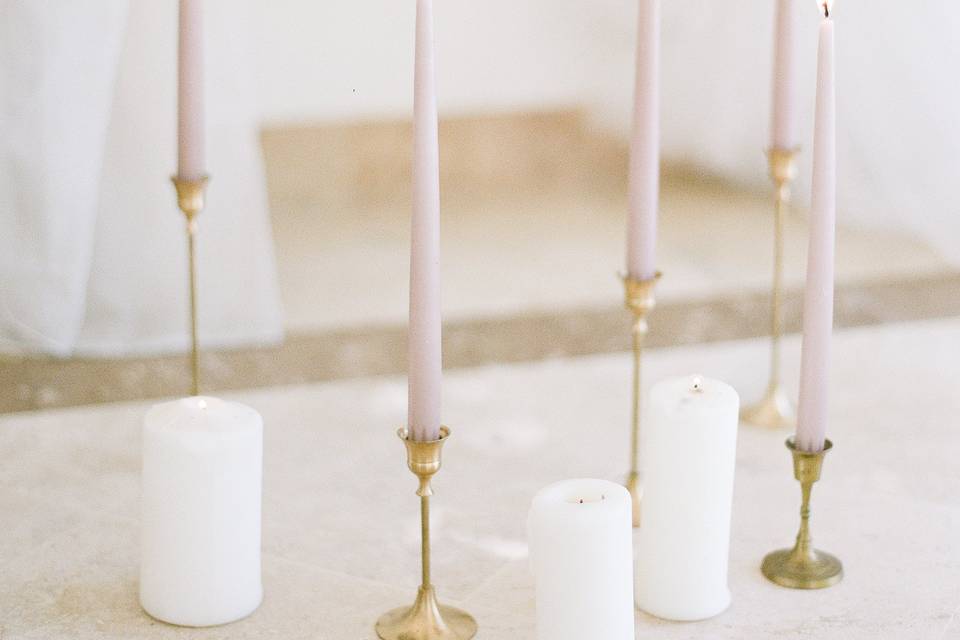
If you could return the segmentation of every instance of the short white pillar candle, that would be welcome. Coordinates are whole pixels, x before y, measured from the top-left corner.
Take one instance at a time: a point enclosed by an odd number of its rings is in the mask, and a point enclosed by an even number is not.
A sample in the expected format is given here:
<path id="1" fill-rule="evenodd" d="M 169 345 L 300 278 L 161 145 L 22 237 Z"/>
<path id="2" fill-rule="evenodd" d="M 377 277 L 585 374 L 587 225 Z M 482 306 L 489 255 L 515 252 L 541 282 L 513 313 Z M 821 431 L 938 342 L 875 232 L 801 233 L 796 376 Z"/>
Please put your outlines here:
<path id="1" fill-rule="evenodd" d="M 630 496 L 624 487 L 605 480 L 579 479 L 558 482 L 543 489 L 533 499 L 528 521 L 531 564 L 536 582 L 537 638 L 541 640 L 583 640 L 593 638 L 607 640 L 634 640 L 634 624 L 632 557 L 632 505 Z"/>
<path id="2" fill-rule="evenodd" d="M 243 405 L 207 397 L 191 397 L 156 405 L 145 416 L 143 431 L 142 507 L 140 602 L 145 611 L 155 618 L 176 625 L 200 627 L 227 623 L 248 616 L 262 601 L 261 556 L 262 419 L 256 411 Z"/>
<path id="3" fill-rule="evenodd" d="M 728 585 L 729 545 L 738 422 L 739 398 L 733 388 L 723 382 L 697 376 L 688 376 L 661 381 L 652 388 L 647 406 L 641 448 L 644 489 L 636 551 L 636 594 L 638 608 L 660 618 L 682 621 L 700 620 L 717 615 L 728 608 L 731 598 Z"/>

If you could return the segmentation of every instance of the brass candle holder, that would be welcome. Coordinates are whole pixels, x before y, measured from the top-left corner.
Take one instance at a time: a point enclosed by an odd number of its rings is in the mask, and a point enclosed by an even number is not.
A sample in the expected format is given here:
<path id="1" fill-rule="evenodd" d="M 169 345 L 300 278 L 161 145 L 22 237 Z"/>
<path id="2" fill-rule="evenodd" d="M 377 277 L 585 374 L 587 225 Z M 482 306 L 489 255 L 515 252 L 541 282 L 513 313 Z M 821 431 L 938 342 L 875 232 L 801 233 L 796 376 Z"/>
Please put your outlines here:
<path id="1" fill-rule="evenodd" d="M 777 584 L 786 587 L 800 589 L 818 589 L 833 586 L 842 580 L 843 570 L 841 561 L 832 555 L 814 549 L 809 529 L 810 501 L 813 484 L 820 479 L 823 461 L 826 455 L 833 447 L 832 442 L 826 440 L 823 450 L 816 452 L 807 452 L 798 450 L 792 438 L 786 441 L 786 446 L 792 452 L 795 478 L 802 484 L 801 524 L 794 548 L 774 551 L 764 558 L 761 569 L 765 577 Z"/>
<path id="2" fill-rule="evenodd" d="M 197 229 L 197 217 L 204 208 L 205 204 L 205 193 L 209 179 L 206 175 L 196 179 L 185 179 L 175 176 L 171 178 L 176 190 L 178 206 L 186 219 L 186 226 L 188 246 L 189 308 L 189 313 L 191 344 L 190 365 L 191 369 L 191 395 L 199 396 L 200 382 L 198 333 L 197 324 L 197 295 L 195 241 Z"/>
<path id="3" fill-rule="evenodd" d="M 771 357 L 769 382 L 762 399 L 755 404 L 745 407 L 740 414 L 744 422 L 770 428 L 788 428 L 796 425 L 796 413 L 792 402 L 784 390 L 780 381 L 782 321 L 782 291 L 784 240 L 784 221 L 790 200 L 791 185 L 797 174 L 797 163 L 798 149 L 773 149 L 768 150 L 770 175 L 775 187 L 774 263 L 771 302 Z"/>
<path id="4" fill-rule="evenodd" d="M 641 415 L 642 388 L 641 371 L 643 347 L 649 328 L 647 317 L 656 305 L 654 289 L 662 274 L 658 272 L 651 278 L 642 280 L 634 279 L 627 275 L 622 277 L 625 289 L 625 306 L 633 314 L 632 335 L 633 369 L 632 406 L 630 451 L 630 470 L 625 485 L 632 498 L 633 527 L 639 527 L 642 489 L 639 465 L 639 446 Z"/>
<path id="5" fill-rule="evenodd" d="M 421 500 L 421 546 L 422 580 L 413 606 L 394 609 L 381 616 L 376 623 L 376 634 L 383 640 L 469 640 L 477 634 L 477 624 L 473 617 L 459 609 L 439 604 L 431 578 L 430 555 L 430 498 L 433 494 L 431 480 L 441 467 L 441 451 L 450 434 L 448 427 L 441 427 L 439 439 L 431 441 L 414 441 L 406 429 L 399 429 L 398 435 L 406 446 L 408 468 L 419 479 L 419 486 L 416 493 Z"/>

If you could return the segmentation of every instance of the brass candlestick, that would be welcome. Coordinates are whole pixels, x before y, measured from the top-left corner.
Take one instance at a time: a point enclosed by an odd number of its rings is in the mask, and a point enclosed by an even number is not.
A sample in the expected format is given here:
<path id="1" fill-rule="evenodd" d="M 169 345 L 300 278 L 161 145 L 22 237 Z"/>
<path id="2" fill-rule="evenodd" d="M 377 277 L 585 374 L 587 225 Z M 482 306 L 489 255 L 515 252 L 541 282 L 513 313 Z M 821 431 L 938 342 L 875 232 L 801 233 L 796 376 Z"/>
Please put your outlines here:
<path id="1" fill-rule="evenodd" d="M 376 634 L 383 640 L 468 640 L 474 637 L 477 631 L 477 625 L 473 617 L 461 610 L 438 603 L 430 572 L 430 524 L 429 515 L 430 499 L 432 495 L 431 480 L 441 467 L 441 449 L 451 433 L 447 427 L 441 427 L 440 439 L 424 442 L 412 440 L 406 429 L 400 429 L 397 433 L 406 446 L 408 467 L 419 479 L 418 495 L 421 501 L 421 535 L 422 581 L 414 604 L 410 607 L 402 607 L 389 611 L 379 618 L 376 624 Z"/>
<path id="2" fill-rule="evenodd" d="M 186 225 L 188 245 L 189 310 L 191 343 L 190 363 L 191 367 L 191 393 L 194 397 L 199 395 L 199 353 L 197 319 L 197 294 L 195 244 L 195 237 L 197 229 L 197 217 L 205 205 L 205 190 L 210 178 L 206 176 L 195 179 L 183 179 L 174 175 L 171 179 L 176 189 L 178 204 L 186 219 Z"/>
<path id="3" fill-rule="evenodd" d="M 622 278 L 625 289 L 625 307 L 633 313 L 632 336 L 633 359 L 632 416 L 631 421 L 630 462 L 631 468 L 625 485 L 631 495 L 633 507 L 632 511 L 634 528 L 640 525 L 640 507 L 642 491 L 639 463 L 639 447 L 642 391 L 641 384 L 641 367 L 644 342 L 649 330 L 647 317 L 656 304 L 654 292 L 655 286 L 662 274 L 658 272 L 652 278 L 641 280 L 634 279 L 627 275 Z"/>
<path id="4" fill-rule="evenodd" d="M 782 387 L 780 379 L 781 359 L 783 251 L 784 243 L 784 219 L 789 206 L 791 185 L 797 174 L 797 161 L 798 149 L 771 149 L 768 153 L 770 175 L 775 187 L 774 263 L 771 302 L 771 353 L 770 378 L 764 395 L 760 401 L 741 410 L 741 418 L 747 423 L 770 428 L 786 428 L 796 425 L 796 414 L 793 404 Z"/>
<path id="5" fill-rule="evenodd" d="M 833 446 L 829 440 L 825 441 L 824 450 L 817 452 L 806 452 L 797 449 L 792 438 L 786 441 L 786 446 L 792 452 L 795 478 L 801 483 L 802 492 L 801 523 L 794 548 L 783 549 L 769 554 L 765 557 L 761 568 L 764 575 L 770 580 L 782 586 L 800 589 L 818 589 L 832 586 L 842 581 L 843 571 L 841 560 L 827 553 L 814 549 L 809 529 L 810 501 L 813 484 L 819 480 L 825 455 Z"/>

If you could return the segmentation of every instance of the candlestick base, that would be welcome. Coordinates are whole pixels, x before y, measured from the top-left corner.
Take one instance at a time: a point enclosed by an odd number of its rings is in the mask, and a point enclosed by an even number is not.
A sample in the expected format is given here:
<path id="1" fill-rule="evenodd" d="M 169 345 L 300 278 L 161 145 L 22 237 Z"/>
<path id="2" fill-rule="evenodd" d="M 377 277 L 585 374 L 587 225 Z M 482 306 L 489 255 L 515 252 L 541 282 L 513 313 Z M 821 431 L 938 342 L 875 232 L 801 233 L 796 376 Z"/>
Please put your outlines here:
<path id="1" fill-rule="evenodd" d="M 626 275 L 621 276 L 625 293 L 624 300 L 625 306 L 632 314 L 633 379 L 630 462 L 631 468 L 625 486 L 632 497 L 632 523 L 635 528 L 640 526 L 641 510 L 641 503 L 643 492 L 639 467 L 639 448 L 642 392 L 641 372 L 643 345 L 649 330 L 647 316 L 656 307 L 655 286 L 662 276 L 659 271 L 651 278 L 639 280 Z"/>
<path id="2" fill-rule="evenodd" d="M 825 443 L 824 449 L 818 452 L 807 452 L 798 450 L 791 437 L 786 444 L 793 457 L 795 478 L 801 483 L 802 492 L 801 525 L 794 548 L 775 551 L 765 557 L 761 567 L 762 574 L 773 582 L 781 586 L 798 589 L 819 589 L 829 587 L 839 583 L 843 577 L 843 569 L 841 561 L 830 554 L 814 549 L 809 529 L 810 501 L 813 484 L 819 480 L 825 455 L 833 446 L 829 439 Z"/>
<path id="3" fill-rule="evenodd" d="M 840 560 L 829 554 L 813 550 L 805 554 L 796 547 L 792 549 L 784 549 L 768 554 L 764 559 L 761 570 L 766 578 L 781 586 L 798 589 L 818 589 L 832 586 L 842 581 L 843 569 Z"/>
<path id="4" fill-rule="evenodd" d="M 410 439 L 407 429 L 399 429 L 398 434 L 406 447 L 408 468 L 418 478 L 419 484 L 416 493 L 421 499 L 421 545 L 422 579 L 416 600 L 412 606 L 393 609 L 382 615 L 375 625 L 376 634 L 383 640 L 469 640 L 475 636 L 478 628 L 475 619 L 464 611 L 439 604 L 431 581 L 430 562 L 431 553 L 429 508 L 432 491 L 431 480 L 441 467 L 441 454 L 443 445 L 451 433 L 447 427 L 441 427 L 439 439 L 431 441 L 417 441 Z"/>
<path id="5" fill-rule="evenodd" d="M 761 400 L 754 404 L 743 408 L 740 413 L 741 421 L 757 426 L 775 429 L 784 429 L 796 426 L 796 412 L 791 400 L 780 385 L 770 385 Z"/>
<path id="6" fill-rule="evenodd" d="M 387 612 L 376 622 L 376 634 L 383 640 L 466 640 L 475 636 L 477 631 L 477 624 L 473 617 L 459 609 L 439 604 L 433 587 L 421 587 L 418 592 L 417 599 L 412 607 L 401 607 Z"/>

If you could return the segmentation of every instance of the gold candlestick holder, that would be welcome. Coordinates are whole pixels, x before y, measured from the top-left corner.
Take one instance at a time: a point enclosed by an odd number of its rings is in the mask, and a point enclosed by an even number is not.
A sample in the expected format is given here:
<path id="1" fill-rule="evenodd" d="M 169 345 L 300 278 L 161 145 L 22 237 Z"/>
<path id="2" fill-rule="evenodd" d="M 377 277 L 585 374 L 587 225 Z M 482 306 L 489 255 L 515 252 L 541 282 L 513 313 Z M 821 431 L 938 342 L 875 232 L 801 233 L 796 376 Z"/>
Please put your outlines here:
<path id="1" fill-rule="evenodd" d="M 406 429 L 399 429 L 398 435 L 406 446 L 408 468 L 419 479 L 419 486 L 416 493 L 421 500 L 421 546 L 422 580 L 413 606 L 394 609 L 381 616 L 376 623 L 376 634 L 383 640 L 469 640 L 477 634 L 477 624 L 473 617 L 459 609 L 439 604 L 431 578 L 430 555 L 430 498 L 433 494 L 431 480 L 441 467 L 441 451 L 450 434 L 448 427 L 441 427 L 439 439 L 431 441 L 414 441 Z"/>
<path id="2" fill-rule="evenodd" d="M 178 206 L 186 219 L 186 226 L 188 246 L 189 314 L 191 346 L 190 360 L 191 376 L 191 394 L 195 396 L 199 395 L 200 381 L 199 350 L 197 322 L 197 286 L 196 271 L 195 238 L 197 230 L 197 217 L 204 208 L 205 204 L 205 193 L 209 178 L 205 176 L 195 179 L 185 179 L 175 176 L 171 178 L 176 190 Z"/>
<path id="3" fill-rule="evenodd" d="M 788 428 L 796 425 L 796 413 L 792 402 L 783 388 L 780 379 L 781 361 L 782 311 L 782 292 L 785 215 L 789 206 L 792 183 L 797 174 L 797 161 L 798 149 L 774 149 L 768 151 L 770 175 L 775 187 L 774 259 L 771 304 L 771 357 L 769 382 L 761 400 L 743 409 L 740 415 L 744 422 L 768 428 Z"/>
<path id="4" fill-rule="evenodd" d="M 781 586 L 799 589 L 818 589 L 833 586 L 842 580 L 843 570 L 841 561 L 832 555 L 815 549 L 809 532 L 810 502 L 813 484 L 820 479 L 823 461 L 827 452 L 831 450 L 833 445 L 829 440 L 825 441 L 824 449 L 818 452 L 807 452 L 798 450 L 792 438 L 786 441 L 786 446 L 792 452 L 795 478 L 802 484 L 801 524 L 794 548 L 774 551 L 764 558 L 761 569 L 763 573 L 768 579 Z"/>
<path id="5" fill-rule="evenodd" d="M 633 315 L 632 329 L 633 369 L 632 404 L 630 451 L 630 470 L 625 485 L 632 498 L 632 515 L 634 527 L 639 527 L 642 493 L 643 491 L 639 467 L 639 449 L 642 391 L 641 370 L 644 341 L 650 329 L 646 318 L 656 305 L 654 289 L 662 274 L 658 272 L 651 278 L 642 280 L 634 279 L 627 275 L 622 276 L 625 289 L 625 306 Z"/>

